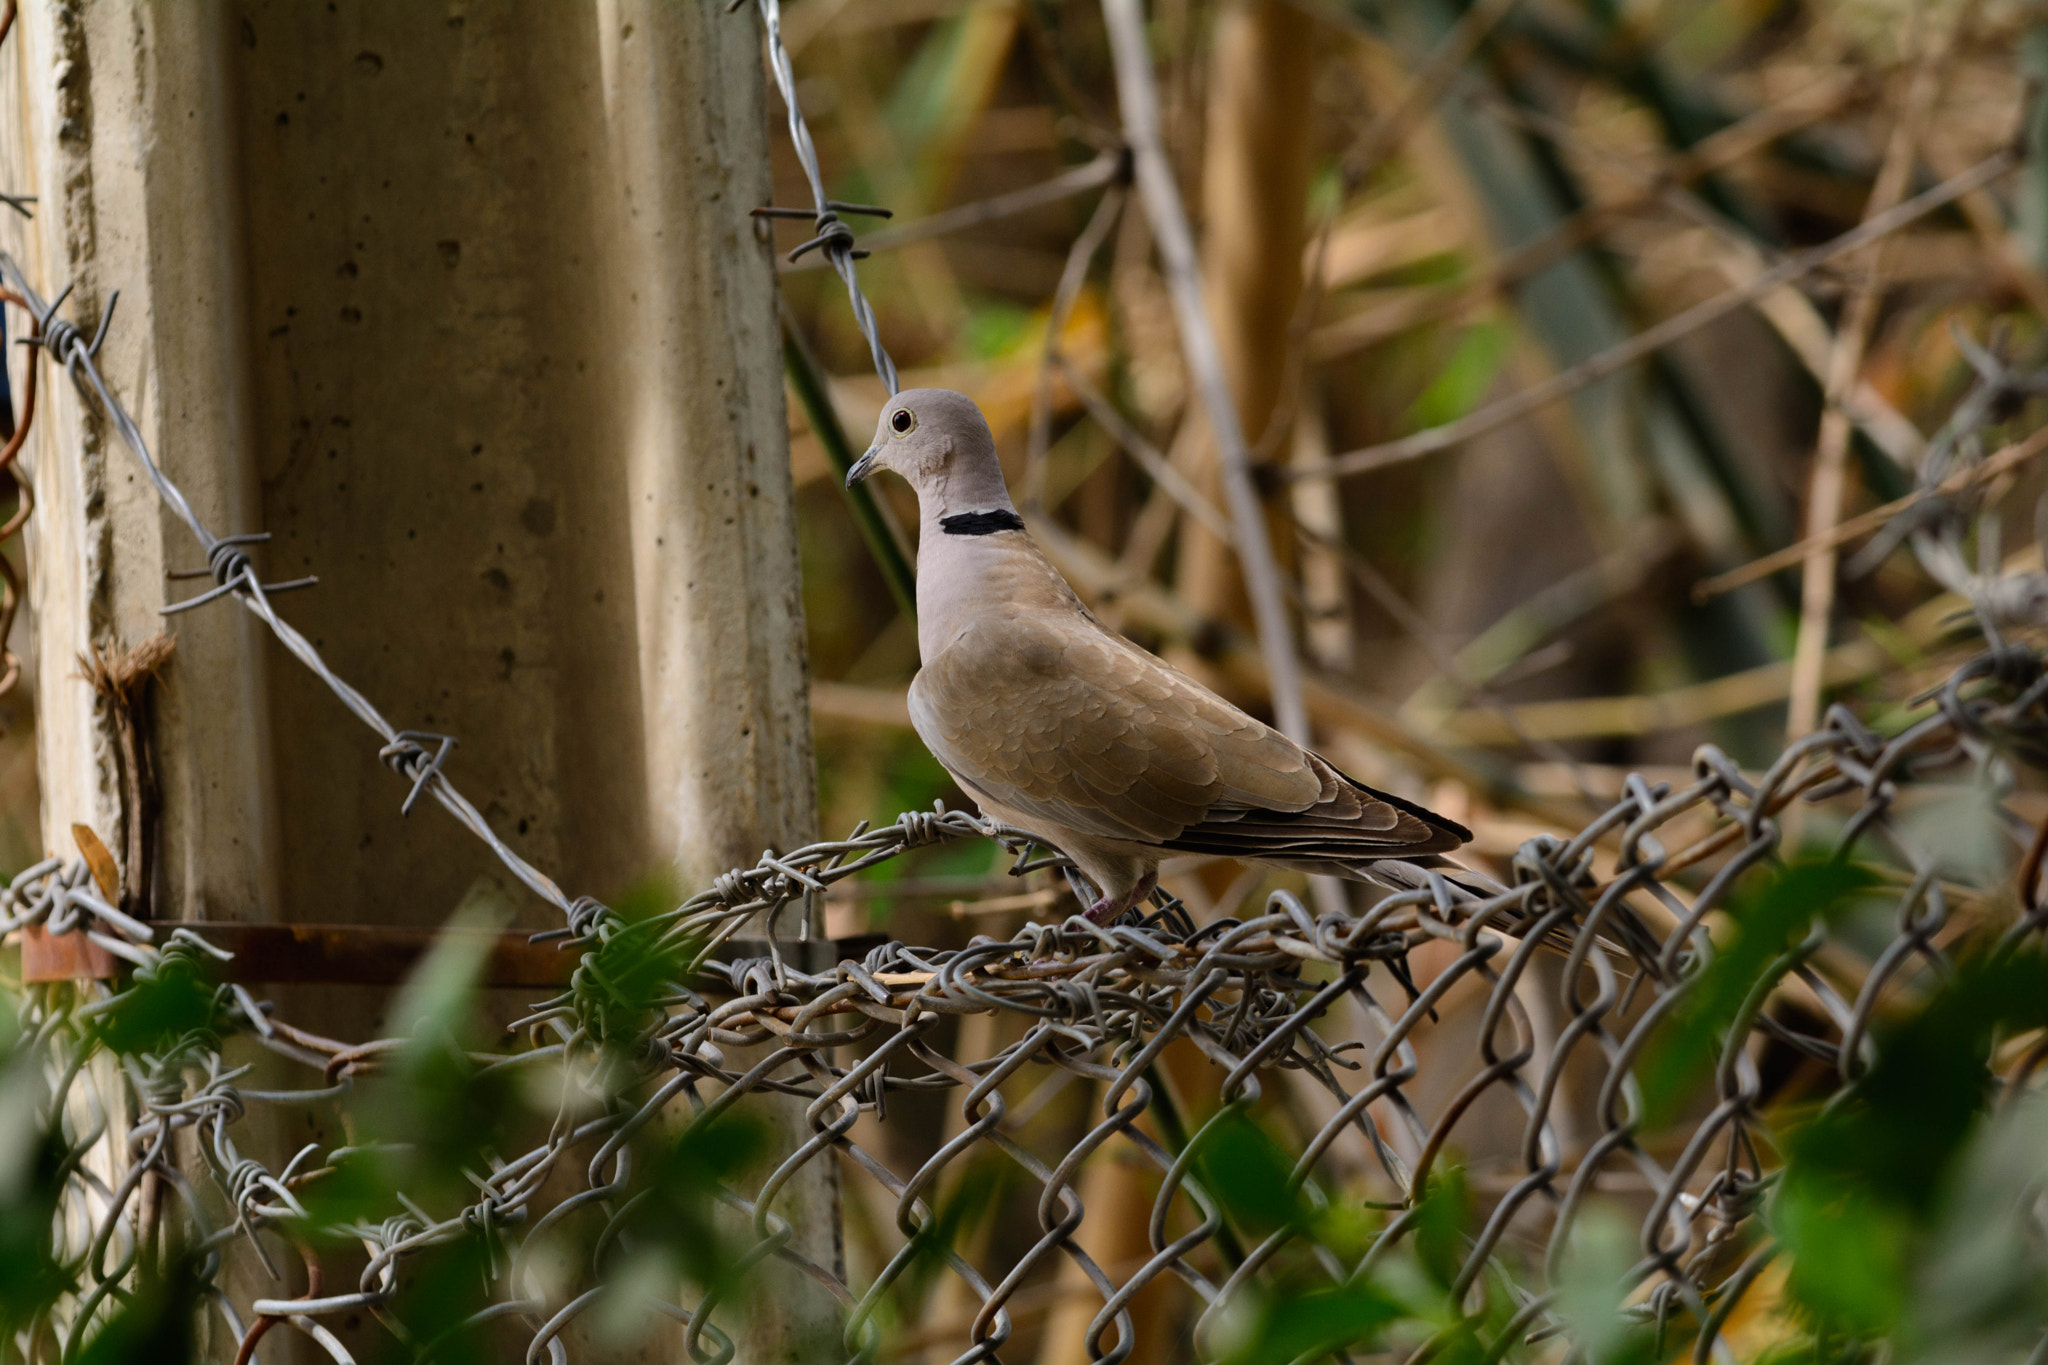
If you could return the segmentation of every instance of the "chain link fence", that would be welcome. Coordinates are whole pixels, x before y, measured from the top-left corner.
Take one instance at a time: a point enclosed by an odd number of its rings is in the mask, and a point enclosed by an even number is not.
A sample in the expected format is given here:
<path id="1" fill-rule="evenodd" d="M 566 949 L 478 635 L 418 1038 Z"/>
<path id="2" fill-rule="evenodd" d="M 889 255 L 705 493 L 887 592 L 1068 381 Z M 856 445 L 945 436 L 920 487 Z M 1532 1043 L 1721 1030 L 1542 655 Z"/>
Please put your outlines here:
<path id="1" fill-rule="evenodd" d="M 1636 1225 L 1622 1311 L 1705 1361 L 1781 1250 L 1764 1210 L 1782 1165 L 1787 1094 L 1842 1095 L 1878 1065 L 1885 1012 L 1937 989 L 1974 945 L 2013 957 L 2048 928 L 2033 891 L 2042 846 L 2012 805 L 2048 734 L 2048 667 L 2009 632 L 2031 618 L 2041 574 L 1973 574 L 1956 566 L 1974 503 L 1964 494 L 1916 503 L 1907 528 L 1970 601 L 1988 647 L 1882 734 L 1842 707 L 1758 776 L 1706 746 L 1683 783 L 1630 777 L 1622 797 L 1570 839 L 1542 835 L 1521 846 L 1503 893 L 1481 901 L 1441 880 L 1355 912 L 1313 914 L 1281 891 L 1254 917 L 1196 926 L 1170 898 L 1109 928 L 1070 918 L 940 952 L 893 942 L 843 960 L 778 928 L 783 913 L 911 849 L 948 839 L 999 839 L 1024 874 L 1057 863 L 1016 832 L 961 812 L 918 813 L 737 869 L 678 906 L 626 913 L 583 898 L 549 937 L 580 960 L 569 987 L 517 1024 L 523 1046 L 448 1052 L 461 1086 L 546 1073 L 557 1099 L 529 1146 L 470 1149 L 458 1184 L 404 1185 L 403 1140 L 311 1144 L 273 1167 L 245 1133 L 263 1110 L 376 1104 L 377 1084 L 409 1076 L 417 1104 L 457 1016 L 422 1007 L 410 1036 L 344 1042 L 303 1032 L 239 986 L 210 985 L 221 952 L 190 931 L 124 917 L 81 862 L 45 861 L 19 876 L 0 900 L 0 929 L 85 938 L 134 966 L 132 982 L 38 986 L 24 998 L 16 1053 L 37 1059 L 65 1233 L 52 1252 L 69 1286 L 13 1333 L 21 1359 L 65 1360 L 176 1246 L 244 1361 L 282 1324 L 342 1362 L 357 1358 L 339 1323 L 379 1319 L 415 1353 L 432 1352 L 402 1311 L 411 1269 L 445 1247 L 476 1247 L 487 1298 L 444 1330 L 518 1338 L 529 1360 L 566 1360 L 572 1335 L 621 1292 L 679 1323 L 692 1360 L 732 1358 L 720 1315 L 764 1261 L 785 1261 L 837 1300 L 845 1334 L 824 1355 L 885 1359 L 944 1281 L 969 1312 L 921 1327 L 938 1359 L 996 1359 L 1037 1339 L 1048 1303 L 1085 1302 L 1089 1354 L 1116 1361 L 1138 1346 L 1141 1319 L 1200 1356 L 1228 1356 L 1249 1322 L 1293 1294 L 1362 1290 L 1427 1243 L 1452 1317 L 1401 1349 L 1425 1359 L 1463 1341 L 1494 1358 L 1572 1330 L 1553 1284 L 1588 1208 L 1623 1209 Z M 1912 825 L 1913 793 L 1924 785 L 1990 794 L 1978 818 L 2027 854 L 2018 911 L 2000 886 L 1959 883 Z M 876 1210 L 862 1274 L 800 1256 L 776 1194 L 809 1162 L 837 1164 L 853 1205 Z M 1793 809 L 1810 825 L 1828 813 L 1866 882 L 1794 886 L 1775 941 L 1741 887 L 1780 855 Z M 621 1270 L 662 1236 L 647 1207 L 681 1199 L 674 1218 L 723 1250 L 687 1301 Z M 1144 1216 L 1082 1202 L 1083 1171 L 1101 1161 L 1135 1165 L 1153 1194 Z M 81 335 L 44 311 L 46 343 L 119 415 Z M 808 1139 L 762 1158 L 750 1113 L 799 1104 Z M 1087 1251 L 1093 1219 L 1143 1223 L 1143 1253 L 1111 1264 Z M 1973 429 L 1954 427 L 1926 468 L 1931 485 L 1984 456 Z M 1447 1180 L 1466 1184 L 1469 1218 L 1445 1245 L 1428 1211 Z M 230 553 L 222 585 L 280 630 L 245 559 Z M 228 1053 L 251 1044 L 293 1077 L 258 1089 Z M 1976 348 L 1984 395 L 2035 383 Z M 293 1252 L 306 1268 L 303 1294 L 231 1290 L 285 1273 Z M 1467 1164 L 1508 1112 L 1520 1116 L 1513 1151 Z M 961 1192 L 989 1174 L 1012 1192 L 965 1219 Z M 2013 1094 L 2023 1093 L 2044 1049 L 2002 1057 Z M 953 1115 L 936 1139 L 904 1106 L 934 1098 Z M 402 768 L 418 789 L 448 790 L 427 755 Z M 1179 1315 L 1133 1312 L 1171 1283 Z M 354 1242 L 360 1270 L 339 1278 L 337 1237 Z M 974 1052 L 963 1019 L 990 1019 Z M 1334 1210 L 1364 1220 L 1332 1233 Z"/>
<path id="2" fill-rule="evenodd" d="M 441 1244 L 484 1242 L 495 1249 L 490 1302 L 462 1324 L 518 1335 L 529 1359 L 566 1359 L 565 1333 L 602 1299 L 632 1247 L 651 1188 L 631 1159 L 638 1136 L 664 1126 L 684 1148 L 775 1095 L 801 1103 L 810 1140 L 705 1192 L 728 1210 L 729 1272 L 688 1303 L 649 1293 L 645 1307 L 681 1322 L 692 1360 L 731 1358 L 716 1310 L 764 1259 L 787 1260 L 840 1301 L 846 1334 L 829 1355 L 885 1359 L 906 1283 L 955 1278 L 975 1308 L 934 1358 L 991 1359 L 1020 1342 L 1017 1309 L 1060 1285 L 1093 1308 L 1089 1350 L 1119 1360 L 1136 1345 L 1132 1303 L 1162 1280 L 1187 1286 L 1193 1348 L 1214 1355 L 1233 1315 L 1311 1270 L 1332 1289 L 1360 1283 L 1428 1231 L 1425 1197 L 1502 1104 L 1522 1115 L 1516 1153 L 1475 1196 L 1478 1220 L 1457 1247 L 1450 1303 L 1511 1295 L 1483 1344 L 1493 1357 L 1569 1325 L 1546 1283 L 1589 1204 L 1628 1206 L 1637 1220 L 1629 1309 L 1703 1360 L 1779 1250 L 1761 1215 L 1785 1143 L 1775 1113 L 1794 1062 L 1816 1095 L 1852 1083 L 1877 1063 L 1874 1029 L 1888 1000 L 1930 989 L 1974 941 L 2011 950 L 2042 938 L 2048 909 L 2000 915 L 1995 892 L 1954 887 L 1899 834 L 1899 806 L 1917 780 L 2033 762 L 2048 727 L 2048 676 L 2038 652 L 2008 647 L 1968 662 L 1898 734 L 1878 735 L 1841 708 L 1758 778 L 1704 747 L 1684 785 L 1631 780 L 1624 798 L 1572 839 L 1533 838 L 1514 859 L 1511 890 L 1477 902 L 1441 882 L 1349 915 L 1314 915 L 1282 891 L 1256 916 L 1192 927 L 1171 903 L 1111 928 L 1071 919 L 941 952 L 895 943 L 827 965 L 800 939 L 731 951 L 742 929 L 913 848 L 942 839 L 1021 839 L 964 812 L 923 813 L 736 869 L 677 908 L 634 919 L 579 901 L 562 945 L 582 958 L 571 988 L 521 1021 L 527 1047 L 468 1056 L 468 1076 L 547 1067 L 566 1094 L 543 1140 L 470 1168 L 468 1199 L 378 1189 L 379 1216 L 323 1224 L 320 1199 L 360 1165 L 366 1149 L 308 1147 L 274 1170 L 237 1144 L 254 1109 L 350 1101 L 353 1088 L 409 1061 L 406 1038 L 349 1043 L 301 1032 L 239 987 L 206 987 L 213 950 L 189 931 L 131 923 L 97 894 L 83 864 L 49 861 L 19 876 L 3 898 L 6 929 L 82 930 L 137 966 L 131 986 L 44 987 L 20 1020 L 53 1080 L 46 1099 L 66 1178 L 61 1261 L 79 1274 L 78 1292 L 15 1335 L 23 1359 L 69 1358 L 90 1321 L 144 1270 L 167 1202 L 187 1221 L 200 1284 L 245 1358 L 274 1323 L 305 1333 L 338 1362 L 356 1358 L 331 1325 L 393 1306 L 414 1260 Z M 1873 917 L 1830 921 L 1824 901 L 1802 905 L 1721 1020 L 1692 1009 L 1722 958 L 1708 927 L 1746 871 L 1781 853 L 1781 815 L 1796 802 L 1839 812 L 1842 840 L 1874 842 L 1904 871 L 1863 891 L 1892 907 L 1889 939 L 1865 942 Z M 893 1250 L 865 1281 L 795 1254 L 775 1194 L 808 1162 L 834 1163 L 894 1225 Z M 1139 1262 L 1107 1266 L 1083 1249 L 1088 1222 L 1129 1212 L 1083 1205 L 1078 1186 L 1088 1161 L 1135 1162 L 1155 1188 Z M 946 1192 L 986 1161 L 1029 1188 L 1029 1225 L 949 1245 Z M 1672 1020 L 1703 1028 L 1701 1101 L 1657 1133 L 1644 1130 Z M 909 1164 L 892 1155 L 891 1107 L 928 1094 L 958 1115 L 948 1139 Z M 1229 1189 L 1248 1140 L 1284 1151 L 1284 1215 L 1246 1204 Z M 236 1261 L 267 1274 L 295 1246 L 307 1264 L 308 1292 L 239 1298 L 227 1290 Z M 234 1034 L 289 1062 L 294 1087 L 254 1090 L 222 1054 Z M 1385 1212 L 1348 1256 L 1322 1239 L 1317 1216 L 1348 1201 Z M 586 1264 L 539 1273 L 530 1256 L 579 1217 L 597 1225 Z M 206 1005 L 189 1023 L 122 1028 L 180 981 Z M 356 1240 L 365 1259 L 351 1284 L 322 1273 L 315 1226 Z M 977 1056 L 943 1046 L 962 1017 L 1001 1019 L 1003 1044 Z M 1213 1080 L 1199 1110 L 1167 1074 L 1174 1049 L 1197 1055 Z M 2042 1058 L 2039 1044 L 2008 1066 L 2016 1093 Z M 1088 1097 L 1050 1125 L 1043 1116 L 1066 1088 Z M 178 1161 L 185 1133 L 211 1188 Z M 1702 832 L 1668 847 L 1663 832 L 1690 823 Z M 1424 1055 L 1458 1074 L 1425 1074 Z"/>

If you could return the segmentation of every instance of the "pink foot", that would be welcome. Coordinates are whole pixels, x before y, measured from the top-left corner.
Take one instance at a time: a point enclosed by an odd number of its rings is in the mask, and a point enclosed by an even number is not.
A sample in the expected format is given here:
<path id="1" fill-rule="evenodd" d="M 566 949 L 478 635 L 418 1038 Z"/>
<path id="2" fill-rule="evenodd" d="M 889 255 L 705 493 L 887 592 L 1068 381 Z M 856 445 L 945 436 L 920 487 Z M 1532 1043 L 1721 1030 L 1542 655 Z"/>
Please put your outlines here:
<path id="1" fill-rule="evenodd" d="M 1100 925 L 1112 923 L 1124 913 L 1143 901 L 1157 885 L 1157 873 L 1146 873 L 1125 897 L 1113 901 L 1106 893 L 1083 912 L 1090 922 Z"/>

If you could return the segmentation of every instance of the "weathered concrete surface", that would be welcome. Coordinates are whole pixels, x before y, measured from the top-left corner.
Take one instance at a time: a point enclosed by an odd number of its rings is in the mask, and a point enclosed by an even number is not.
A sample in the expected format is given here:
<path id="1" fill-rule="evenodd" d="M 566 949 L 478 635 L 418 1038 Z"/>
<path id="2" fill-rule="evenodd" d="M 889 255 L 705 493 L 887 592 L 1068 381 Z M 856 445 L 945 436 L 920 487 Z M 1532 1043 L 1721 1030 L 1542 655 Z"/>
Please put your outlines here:
<path id="1" fill-rule="evenodd" d="M 691 881 L 810 834 L 813 809 L 771 260 L 745 211 L 767 196 L 764 96 L 747 16 L 714 23 L 695 6 L 282 3 L 28 6 L 8 59 L 30 118 L 5 167 L 44 196 L 40 220 L 15 242 L 45 281 L 79 280 L 71 312 L 94 318 L 114 288 L 124 296 L 104 364 L 170 471 L 217 530 L 270 530 L 258 562 L 274 577 L 319 573 L 321 588 L 285 601 L 289 616 L 397 722 L 459 735 L 452 773 L 522 850 L 572 888 L 604 893 L 665 864 Z M 326 691 L 223 611 L 183 617 L 159 731 L 168 770 L 169 902 L 188 915 L 411 920 L 454 904 L 493 867 L 437 814 L 399 820 L 399 785 Z M 189 591 L 160 575 L 197 562 L 184 530 L 159 511 L 139 473 L 60 381 L 37 446 L 36 605 L 48 646 L 40 651 L 54 744 L 91 732 L 72 656 L 90 632 L 145 639 L 160 605 Z M 107 813 L 84 764 L 51 752 L 47 829 Z"/>
<path id="2" fill-rule="evenodd" d="M 216 532 L 270 531 L 255 561 L 273 579 L 318 573 L 320 587 L 278 601 L 334 666 L 400 725 L 459 736 L 448 772 L 507 840 L 571 892 L 609 896 L 653 873 L 686 885 L 814 835 L 813 779 L 771 251 L 746 212 L 768 198 L 767 113 L 756 20 L 698 0 L 493 1 L 138 0 L 85 6 L 30 0 L 0 62 L 15 126 L 0 128 L 0 183 L 42 196 L 37 222 L 0 232 L 48 291 L 78 281 L 68 315 L 89 320 L 123 294 L 103 365 L 168 469 Z M 164 790 L 160 903 L 178 917 L 432 924 L 477 893 L 504 899 L 527 925 L 550 917 L 432 802 L 400 819 L 404 784 L 377 761 L 375 737 L 236 608 L 223 604 L 181 618 L 154 725 Z M 199 562 L 187 532 L 158 507 L 137 467 L 60 376 L 50 384 L 31 466 L 43 499 L 31 540 L 46 840 L 63 849 L 75 819 L 119 842 L 109 732 L 74 664 L 90 639 L 136 643 L 159 630 L 158 607 L 193 590 L 162 575 Z M 356 990 L 312 990 L 288 997 L 296 1014 L 363 1037 L 379 1006 Z M 835 1218 L 805 1218 L 813 1253 L 830 1259 Z"/>

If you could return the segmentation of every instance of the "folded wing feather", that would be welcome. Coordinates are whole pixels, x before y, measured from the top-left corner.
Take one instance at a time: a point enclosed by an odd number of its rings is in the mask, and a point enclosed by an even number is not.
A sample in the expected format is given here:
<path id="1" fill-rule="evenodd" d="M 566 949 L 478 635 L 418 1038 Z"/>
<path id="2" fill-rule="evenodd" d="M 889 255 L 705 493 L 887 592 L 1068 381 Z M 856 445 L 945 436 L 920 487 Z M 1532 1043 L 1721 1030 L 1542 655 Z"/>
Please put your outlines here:
<path id="1" fill-rule="evenodd" d="M 1355 782 L 1320 757 L 1212 694 L 1159 660 L 1083 618 L 1072 627 L 1011 615 L 974 624 L 922 668 L 909 693 L 912 721 L 929 748 L 964 784 L 1019 812 L 1089 835 L 1171 850 L 1280 861 L 1342 861 L 1449 851 L 1471 837 L 1453 823 Z"/>

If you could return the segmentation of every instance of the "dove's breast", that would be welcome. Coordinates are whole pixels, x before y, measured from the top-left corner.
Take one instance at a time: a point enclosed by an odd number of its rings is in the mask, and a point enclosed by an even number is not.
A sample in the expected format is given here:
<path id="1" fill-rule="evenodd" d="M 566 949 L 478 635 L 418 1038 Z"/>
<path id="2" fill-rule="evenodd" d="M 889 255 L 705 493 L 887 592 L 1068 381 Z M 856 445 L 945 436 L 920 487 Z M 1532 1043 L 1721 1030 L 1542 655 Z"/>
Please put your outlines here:
<path id="1" fill-rule="evenodd" d="M 920 672 L 909 694 L 913 724 L 932 752 L 972 793 L 1042 823 L 1103 839 L 1155 846 L 1206 820 L 1217 806 L 1248 801 L 1301 810 L 1324 796 L 1323 781 L 1304 766 L 1300 749 L 1078 613 L 1046 616 L 1027 612 L 994 612 L 965 626 Z"/>
<path id="2" fill-rule="evenodd" d="M 928 665 L 942 655 L 968 630 L 983 623 L 1017 617 L 1053 618 L 1072 615 L 1086 619 L 1086 610 L 1063 579 L 1024 532 L 1008 532 L 976 536 L 950 535 L 927 523 L 920 536 L 917 581 L 918 635 L 921 659 Z"/>

